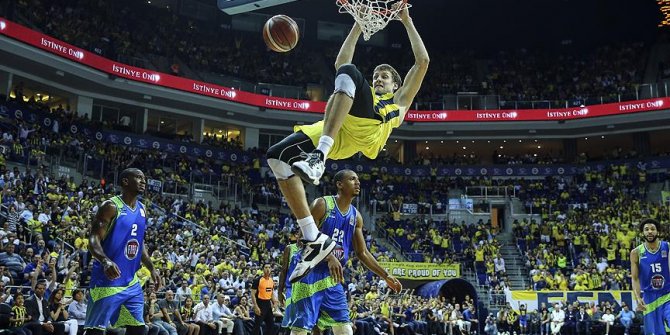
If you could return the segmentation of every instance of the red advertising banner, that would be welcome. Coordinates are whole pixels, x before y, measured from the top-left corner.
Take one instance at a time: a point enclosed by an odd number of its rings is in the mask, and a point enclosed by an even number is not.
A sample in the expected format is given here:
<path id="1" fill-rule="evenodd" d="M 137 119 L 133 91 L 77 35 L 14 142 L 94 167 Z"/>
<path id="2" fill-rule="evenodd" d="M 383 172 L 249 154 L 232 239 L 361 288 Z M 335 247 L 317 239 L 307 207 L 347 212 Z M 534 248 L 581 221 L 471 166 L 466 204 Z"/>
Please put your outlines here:
<path id="1" fill-rule="evenodd" d="M 212 84 L 135 67 L 115 62 L 38 32 L 0 17 L 0 34 L 41 49 L 53 54 L 118 77 L 216 98 L 264 108 L 301 112 L 324 113 L 325 102 L 318 102 L 261 95 Z M 488 122 L 511 121 L 556 121 L 588 118 L 602 116 L 644 112 L 667 109 L 670 104 L 670 98 L 652 99 L 590 106 L 578 108 L 510 110 L 458 110 L 430 111 L 412 110 L 407 113 L 404 121 L 419 122 Z"/>
<path id="2" fill-rule="evenodd" d="M 605 104 L 574 108 L 548 109 L 493 110 L 443 111 L 416 111 L 412 110 L 407 113 L 404 121 L 425 122 L 436 122 L 440 121 L 451 122 L 479 122 L 502 121 L 555 121 L 580 119 L 604 116 L 661 110 L 670 108 L 670 98 L 658 98 L 654 99 L 640 100 L 617 103 Z"/>

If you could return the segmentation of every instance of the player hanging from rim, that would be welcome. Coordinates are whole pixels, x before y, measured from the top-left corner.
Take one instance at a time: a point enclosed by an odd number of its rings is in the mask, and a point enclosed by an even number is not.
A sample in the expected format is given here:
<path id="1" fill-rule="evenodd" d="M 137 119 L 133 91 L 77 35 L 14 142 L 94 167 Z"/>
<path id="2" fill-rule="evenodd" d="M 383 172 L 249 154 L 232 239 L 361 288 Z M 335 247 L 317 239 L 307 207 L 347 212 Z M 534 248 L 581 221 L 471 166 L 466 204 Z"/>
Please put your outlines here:
<path id="1" fill-rule="evenodd" d="M 286 282 L 286 276 L 296 269 L 300 256 L 294 243 L 288 246 L 284 252 L 282 259 L 282 272 L 280 276 L 280 289 L 286 288 L 286 311 L 281 326 L 291 329 L 291 335 L 306 335 L 317 326 L 320 331 L 331 327 L 334 335 L 353 335 L 342 268 L 348 261 L 349 253 L 353 247 L 357 257 L 365 267 L 385 280 L 388 286 L 397 293 L 402 289 L 401 283 L 382 268 L 367 248 L 363 232 L 363 220 L 361 215 L 352 203 L 353 199 L 360 193 L 360 184 L 357 173 L 350 170 L 342 170 L 334 175 L 334 181 L 337 187 L 337 195 L 320 197 L 314 201 L 311 207 L 311 213 L 318 221 L 322 233 L 329 236 L 337 243 L 337 248 L 326 258 L 327 262 L 319 263 L 314 270 L 300 280 L 294 283 Z"/>
<path id="2" fill-rule="evenodd" d="M 303 277 L 329 254 L 335 246 L 335 242 L 325 235 L 320 233 L 310 212 L 301 178 L 316 185 L 324 172 L 326 158 L 337 159 L 349 158 L 359 152 L 372 159 L 376 158 L 385 145 L 393 129 L 399 127 L 420 87 L 428 67 L 429 57 L 423 42 L 412 21 L 406 6 L 400 12 L 398 17 L 406 29 L 415 59 L 415 63 L 406 75 L 404 83 L 395 69 L 387 64 L 378 65 L 373 72 L 373 86 L 371 86 L 358 69 L 351 63 L 356 43 L 361 33 L 360 26 L 356 23 L 343 43 L 336 60 L 335 65 L 337 72 L 334 92 L 327 102 L 324 120 L 311 125 L 295 126 L 295 132 L 269 149 L 267 153 L 268 163 L 278 181 L 280 189 L 297 220 L 305 240 L 301 261 L 291 274 L 290 281 L 294 282 Z"/>

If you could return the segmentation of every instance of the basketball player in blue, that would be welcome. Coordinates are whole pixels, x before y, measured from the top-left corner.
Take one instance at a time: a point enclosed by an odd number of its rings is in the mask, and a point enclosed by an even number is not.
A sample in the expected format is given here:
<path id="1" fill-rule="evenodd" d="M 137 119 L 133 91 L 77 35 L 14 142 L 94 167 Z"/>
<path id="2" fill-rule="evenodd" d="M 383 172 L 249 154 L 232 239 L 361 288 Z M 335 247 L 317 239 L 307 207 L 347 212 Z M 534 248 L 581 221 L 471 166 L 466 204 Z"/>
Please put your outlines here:
<path id="1" fill-rule="evenodd" d="M 639 226 L 643 236 L 644 243 L 632 250 L 630 255 L 632 284 L 635 298 L 639 310 L 643 310 L 644 318 L 644 335 L 666 335 L 665 325 L 670 323 L 670 260 L 669 255 L 670 247 L 667 241 L 658 240 L 660 225 L 656 219 L 643 219 Z"/>
<path id="2" fill-rule="evenodd" d="M 401 283 L 394 277 L 390 275 L 381 267 L 367 248 L 363 234 L 363 220 L 361 215 L 352 204 L 352 199 L 360 193 L 360 184 L 357 174 L 350 170 L 342 170 L 335 174 L 334 179 L 338 191 L 336 196 L 326 196 L 315 200 L 311 207 L 311 214 L 319 221 L 321 233 L 330 237 L 337 244 L 332 253 L 326 257 L 327 262 L 320 263 L 304 277 L 296 282 L 286 281 L 287 290 L 286 309 L 282 326 L 291 329 L 291 335 L 305 335 L 317 326 L 321 329 L 332 328 L 334 335 L 352 335 L 353 331 L 349 317 L 349 310 L 343 280 L 342 266 L 346 264 L 352 247 L 360 261 L 371 271 L 385 280 L 390 288 L 398 293 L 402 288 Z M 288 272 L 294 271 L 302 256 L 294 245 L 289 253 L 294 255 L 288 268 Z"/>
<path id="3" fill-rule="evenodd" d="M 91 255 L 95 258 L 92 269 L 89 298 L 85 324 L 86 335 L 103 335 L 106 327 L 126 327 L 126 335 L 142 335 L 146 332 L 143 314 L 144 304 L 143 293 L 136 273 L 143 263 L 151 272 L 153 282 L 158 285 L 160 279 L 144 246 L 144 237 L 147 219 L 147 215 L 144 205 L 136 198 L 145 190 L 146 180 L 142 170 L 130 168 L 123 171 L 119 177 L 122 189 L 121 195 L 103 202 L 92 221 L 91 233 L 89 238 Z"/>
<path id="4" fill-rule="evenodd" d="M 280 189 L 297 221 L 306 242 L 301 251 L 303 256 L 290 277 L 291 283 L 299 280 L 327 257 L 335 246 L 335 242 L 318 231 L 315 218 L 310 214 L 310 208 L 301 179 L 317 186 L 324 172 L 326 159 L 340 160 L 352 157 L 359 152 L 371 159 L 375 159 L 382 150 L 393 130 L 401 125 L 419 89 L 428 69 L 429 55 L 406 6 L 397 14 L 407 33 L 415 61 L 404 79 L 390 64 L 380 64 L 374 69 L 371 83 L 352 62 L 356 44 L 362 31 L 358 23 L 354 25 L 342 45 L 335 61 L 336 76 L 333 93 L 326 104 L 324 120 L 310 125 L 299 125 L 294 128 L 295 132 L 267 150 L 268 164 L 277 180 Z"/>

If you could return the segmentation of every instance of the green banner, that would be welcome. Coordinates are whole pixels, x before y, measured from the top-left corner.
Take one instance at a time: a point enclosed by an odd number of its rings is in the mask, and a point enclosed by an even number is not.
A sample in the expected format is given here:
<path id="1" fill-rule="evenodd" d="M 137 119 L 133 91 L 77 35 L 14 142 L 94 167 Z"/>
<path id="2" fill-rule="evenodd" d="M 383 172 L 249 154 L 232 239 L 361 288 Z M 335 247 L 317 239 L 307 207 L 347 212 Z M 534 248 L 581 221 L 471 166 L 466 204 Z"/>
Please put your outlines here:
<path id="1" fill-rule="evenodd" d="M 380 265 L 390 274 L 399 279 L 416 280 L 437 280 L 457 278 L 460 277 L 460 268 L 459 264 L 438 264 L 414 262 L 379 262 Z"/>

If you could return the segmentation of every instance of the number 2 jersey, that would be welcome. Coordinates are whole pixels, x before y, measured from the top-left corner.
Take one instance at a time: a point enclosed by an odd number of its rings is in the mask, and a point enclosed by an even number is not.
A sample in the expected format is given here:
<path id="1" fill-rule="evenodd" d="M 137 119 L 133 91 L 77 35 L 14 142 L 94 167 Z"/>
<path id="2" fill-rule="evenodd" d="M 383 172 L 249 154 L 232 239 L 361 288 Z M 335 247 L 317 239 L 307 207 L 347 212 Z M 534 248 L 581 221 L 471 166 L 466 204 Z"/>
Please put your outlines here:
<path id="1" fill-rule="evenodd" d="M 641 289 L 645 303 L 649 303 L 648 298 L 658 297 L 660 295 L 670 293 L 670 283 L 667 281 L 670 280 L 670 260 L 668 256 L 670 249 L 669 245 L 667 241 L 661 241 L 659 249 L 654 252 L 649 251 L 646 247 L 644 243 L 637 247 L 639 258 L 639 278 Z"/>
<path id="2" fill-rule="evenodd" d="M 116 196 L 109 199 L 117 206 L 117 212 L 116 216 L 108 229 L 105 239 L 101 243 L 106 256 L 113 261 L 118 267 L 121 273 L 120 277 L 114 280 L 110 280 L 105 276 L 102 264 L 96 260 L 93 263 L 93 267 L 91 275 L 91 287 L 127 287 L 135 277 L 136 272 L 141 268 L 141 257 L 146 226 L 146 213 L 145 208 L 140 201 L 136 201 L 135 210 L 124 203 L 120 196 Z"/>

